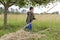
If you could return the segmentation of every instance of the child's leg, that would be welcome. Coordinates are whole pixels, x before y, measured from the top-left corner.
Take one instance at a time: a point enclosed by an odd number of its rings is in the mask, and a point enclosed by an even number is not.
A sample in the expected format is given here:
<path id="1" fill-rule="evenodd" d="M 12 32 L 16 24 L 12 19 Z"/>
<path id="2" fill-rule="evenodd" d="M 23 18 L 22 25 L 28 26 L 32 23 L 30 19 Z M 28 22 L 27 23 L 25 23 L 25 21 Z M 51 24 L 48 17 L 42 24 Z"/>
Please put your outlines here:
<path id="1" fill-rule="evenodd" d="M 29 30 L 32 31 L 32 23 L 30 23 L 29 26 Z"/>
<path id="2" fill-rule="evenodd" d="M 29 26 L 28 24 L 25 28 L 25 29 L 29 28 Z"/>
<path id="3" fill-rule="evenodd" d="M 30 23 L 23 29 L 26 31 L 30 31 L 30 27 L 31 29 L 30 24 Z"/>
<path id="4" fill-rule="evenodd" d="M 25 28 L 26 29 L 24 30 L 29 29 L 29 31 L 32 31 L 32 23 L 28 23 L 30 24 L 26 26 Z"/>

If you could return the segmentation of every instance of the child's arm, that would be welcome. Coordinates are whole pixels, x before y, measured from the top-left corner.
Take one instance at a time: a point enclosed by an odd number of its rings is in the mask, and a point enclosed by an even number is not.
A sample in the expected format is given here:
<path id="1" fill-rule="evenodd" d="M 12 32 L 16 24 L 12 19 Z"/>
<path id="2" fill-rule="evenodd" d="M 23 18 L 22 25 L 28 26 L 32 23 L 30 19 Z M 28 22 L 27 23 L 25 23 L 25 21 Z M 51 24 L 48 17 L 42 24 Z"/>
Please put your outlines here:
<path id="1" fill-rule="evenodd" d="M 33 13 L 33 20 L 35 20 L 36 19 Z"/>

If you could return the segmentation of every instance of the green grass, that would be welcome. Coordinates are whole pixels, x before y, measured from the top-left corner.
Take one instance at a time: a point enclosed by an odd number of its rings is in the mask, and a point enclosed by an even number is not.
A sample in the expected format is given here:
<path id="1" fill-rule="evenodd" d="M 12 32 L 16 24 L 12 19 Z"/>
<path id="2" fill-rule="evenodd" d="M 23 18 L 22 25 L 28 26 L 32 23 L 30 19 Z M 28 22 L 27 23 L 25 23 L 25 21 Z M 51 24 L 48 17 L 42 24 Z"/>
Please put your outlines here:
<path id="1" fill-rule="evenodd" d="M 51 30 L 44 32 L 41 34 L 46 34 L 48 36 L 46 37 L 43 38 L 43 37 L 38 40 L 60 40 L 60 15 L 35 15 L 36 19 L 37 20 L 33 21 L 33 32 L 35 32 L 35 33 L 46 29 L 49 28 L 51 28 Z M 8 25 L 7 29 L 2 29 L 4 28 L 3 25 L 3 15 L 4 14 L 0 15 L 0 37 L 5 34 L 7 34 L 11 32 L 14 32 L 24 27 L 26 24 L 25 19 L 26 21 L 26 15 L 22 14 L 21 15 L 19 14 L 20 15 L 15 15 L 9 14 L 8 17 Z"/>
<path id="2" fill-rule="evenodd" d="M 41 31 L 48 28 L 52 28 L 48 31 L 46 31 L 41 34 L 46 34 L 47 36 L 47 38 L 41 38 L 38 40 L 60 40 L 60 22 L 57 21 L 57 22 L 52 21 L 54 22 L 46 21 L 42 22 L 44 21 L 42 21 L 38 21 L 40 22 L 35 22 L 33 26 L 33 31 L 36 32 Z M 36 23 L 37 23 L 37 24 L 36 25 Z"/>

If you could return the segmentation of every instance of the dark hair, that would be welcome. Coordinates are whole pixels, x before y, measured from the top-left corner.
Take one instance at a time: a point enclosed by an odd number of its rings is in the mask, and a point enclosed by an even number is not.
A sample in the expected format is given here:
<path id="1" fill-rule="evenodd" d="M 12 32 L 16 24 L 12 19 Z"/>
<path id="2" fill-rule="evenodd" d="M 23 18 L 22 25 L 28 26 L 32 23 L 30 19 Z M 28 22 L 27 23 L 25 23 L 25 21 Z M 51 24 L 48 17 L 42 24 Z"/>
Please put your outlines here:
<path id="1" fill-rule="evenodd" d="M 30 7 L 30 10 L 34 8 L 32 7 Z"/>

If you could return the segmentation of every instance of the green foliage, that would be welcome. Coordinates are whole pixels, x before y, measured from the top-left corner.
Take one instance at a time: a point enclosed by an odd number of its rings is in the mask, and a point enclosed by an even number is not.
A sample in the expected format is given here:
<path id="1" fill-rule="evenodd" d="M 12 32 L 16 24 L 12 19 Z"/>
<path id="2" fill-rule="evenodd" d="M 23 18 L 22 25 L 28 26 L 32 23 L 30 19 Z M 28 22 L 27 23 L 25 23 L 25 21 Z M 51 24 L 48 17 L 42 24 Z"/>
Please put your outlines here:
<path id="1" fill-rule="evenodd" d="M 16 5 L 18 5 L 20 7 L 24 6 L 26 4 L 25 0 L 0 0 L 0 4 L 1 3 L 5 6 L 9 7 L 15 4 Z"/>
<path id="2" fill-rule="evenodd" d="M 43 5 L 41 4 L 45 5 L 49 3 L 55 1 L 53 0 L 30 0 L 34 6 L 36 4 Z"/>
<path id="3" fill-rule="evenodd" d="M 26 3 L 25 0 L 20 0 L 16 2 L 15 5 L 19 5 L 17 6 L 21 7 L 25 6 Z"/>
<path id="4" fill-rule="evenodd" d="M 1 2 L 4 6 L 7 5 L 9 7 L 15 4 L 16 5 L 20 6 L 18 7 L 23 7 L 23 6 L 31 4 L 31 5 L 35 6 L 37 4 L 41 5 L 42 4 L 46 5 L 47 4 L 50 2 L 53 2 L 55 0 L 0 0 L 0 4 Z"/>

